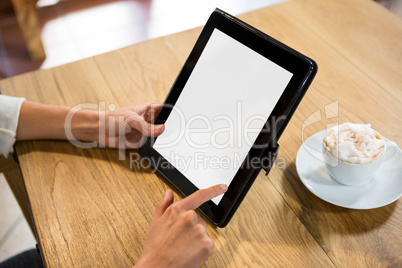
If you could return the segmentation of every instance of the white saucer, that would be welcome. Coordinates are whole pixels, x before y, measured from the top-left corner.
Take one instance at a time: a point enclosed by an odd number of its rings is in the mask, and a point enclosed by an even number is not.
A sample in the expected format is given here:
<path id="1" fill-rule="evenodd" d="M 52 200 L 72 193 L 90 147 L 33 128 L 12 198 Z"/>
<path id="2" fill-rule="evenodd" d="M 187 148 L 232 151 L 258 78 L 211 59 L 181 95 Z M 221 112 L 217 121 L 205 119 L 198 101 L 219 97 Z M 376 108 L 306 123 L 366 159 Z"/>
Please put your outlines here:
<path id="1" fill-rule="evenodd" d="M 402 194 L 402 151 L 398 150 L 392 157 L 384 161 L 377 172 L 374 180 L 368 184 L 360 187 L 346 186 L 339 183 L 332 179 L 328 173 L 323 159 L 322 148 L 322 141 L 326 132 L 325 130 L 315 134 L 305 141 L 299 150 L 296 159 L 296 168 L 299 176 L 303 184 L 314 194 L 320 198 L 332 204 L 347 208 L 358 209 L 371 209 L 381 207 L 389 204 L 399 199 Z"/>

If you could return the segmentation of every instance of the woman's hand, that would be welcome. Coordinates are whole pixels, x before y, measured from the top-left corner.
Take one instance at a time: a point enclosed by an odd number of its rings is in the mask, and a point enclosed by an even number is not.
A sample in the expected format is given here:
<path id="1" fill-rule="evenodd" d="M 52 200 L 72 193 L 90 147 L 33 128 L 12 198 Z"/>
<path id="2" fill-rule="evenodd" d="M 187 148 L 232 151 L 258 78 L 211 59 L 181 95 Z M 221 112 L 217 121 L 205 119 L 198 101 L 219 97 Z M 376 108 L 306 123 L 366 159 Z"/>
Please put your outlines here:
<path id="1" fill-rule="evenodd" d="M 142 254 L 138 262 L 133 268 L 148 267 L 187 267 L 200 267 L 214 252 L 215 246 L 212 240 L 206 233 L 207 224 L 194 210 L 207 201 L 224 193 L 227 191 L 227 186 L 223 184 L 221 185 L 216 185 L 206 189 L 200 190 L 180 201 L 173 203 L 173 194 L 171 190 L 167 190 L 163 199 L 157 204 L 155 214 L 150 226 L 147 240 Z"/>
<path id="2" fill-rule="evenodd" d="M 119 148 L 137 148 L 141 146 L 146 136 L 159 136 L 164 130 L 164 125 L 155 125 L 151 124 L 161 109 L 161 103 L 152 103 L 122 108 L 114 111 L 104 112 L 88 109 L 72 109 L 68 107 L 47 105 L 24 101 L 21 106 L 16 136 L 16 140 L 27 140 L 56 139 L 63 140 L 67 139 L 77 146 L 87 148 L 97 146 L 96 142 L 104 146 Z"/>
<path id="3" fill-rule="evenodd" d="M 96 141 L 108 147 L 123 148 L 139 148 L 142 144 L 147 136 L 152 137 L 160 135 L 165 129 L 163 124 L 159 125 L 153 125 L 152 123 L 160 111 L 162 104 L 160 103 L 150 103 L 141 105 L 122 108 L 111 112 L 101 113 L 99 119 L 99 136 Z"/>

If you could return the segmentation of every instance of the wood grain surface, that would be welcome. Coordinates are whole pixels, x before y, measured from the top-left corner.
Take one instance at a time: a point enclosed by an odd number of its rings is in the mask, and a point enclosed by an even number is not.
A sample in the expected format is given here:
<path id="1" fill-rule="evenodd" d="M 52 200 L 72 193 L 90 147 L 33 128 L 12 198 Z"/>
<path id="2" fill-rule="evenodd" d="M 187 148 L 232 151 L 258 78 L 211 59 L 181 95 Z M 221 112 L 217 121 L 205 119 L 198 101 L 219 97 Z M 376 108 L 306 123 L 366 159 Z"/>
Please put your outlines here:
<path id="1" fill-rule="evenodd" d="M 336 122 L 369 123 L 383 135 L 402 145 L 402 97 L 400 88 L 402 77 L 401 59 L 402 55 L 402 21 L 378 5 L 368 0 L 331 1 L 309 0 L 294 0 L 241 15 L 241 19 L 316 60 L 319 66 L 318 74 L 282 136 L 279 142 L 281 146 L 278 162 L 267 177 L 261 173 L 230 223 L 225 229 L 207 228 L 217 247 L 216 253 L 205 264 L 210 267 L 400 267 L 402 247 L 401 234 L 402 209 L 400 200 L 382 208 L 367 210 L 354 210 L 337 207 L 319 199 L 305 188 L 298 177 L 295 166 L 296 154 L 304 139 Z M 150 169 L 140 169 L 130 166 L 130 155 L 136 157 L 136 151 L 122 153 L 117 150 L 97 148 L 81 149 L 62 141 L 17 142 L 16 148 L 44 260 L 48 267 L 128 267 L 134 264 L 140 256 L 155 207 L 169 185 Z M 154 101 L 163 101 L 202 29 L 195 29 L 148 41 L 112 52 L 48 70 L 42 70 L 0 81 L 3 94 L 25 97 L 30 100 L 44 103 L 73 106 L 85 103 L 95 103 L 103 110 L 114 104 L 120 107 Z"/>
<path id="2" fill-rule="evenodd" d="M 3 174 L 14 196 L 15 197 L 32 232 L 35 233 L 35 229 L 33 225 L 32 219 L 26 192 L 25 188 L 24 183 L 21 176 L 20 169 L 17 163 L 13 158 L 13 151 L 6 159 L 0 152 L 0 173 L 4 173 Z"/>

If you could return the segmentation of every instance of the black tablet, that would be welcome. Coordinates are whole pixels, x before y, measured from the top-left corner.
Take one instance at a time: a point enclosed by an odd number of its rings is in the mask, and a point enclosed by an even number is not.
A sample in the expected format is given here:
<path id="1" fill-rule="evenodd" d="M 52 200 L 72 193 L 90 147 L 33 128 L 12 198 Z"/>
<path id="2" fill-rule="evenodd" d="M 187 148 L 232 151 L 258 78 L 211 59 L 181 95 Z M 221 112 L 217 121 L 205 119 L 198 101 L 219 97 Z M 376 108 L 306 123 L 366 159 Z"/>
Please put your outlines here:
<path id="1" fill-rule="evenodd" d="M 145 158 L 186 197 L 199 189 L 222 183 L 229 185 L 227 193 L 202 205 L 199 209 L 214 225 L 221 227 L 226 226 L 262 168 L 268 172 L 274 160 L 278 140 L 310 84 L 317 71 L 317 64 L 312 60 L 236 18 L 218 9 L 211 15 L 188 58 L 173 85 L 155 122 L 157 124 L 165 123 L 165 131 L 158 138 L 148 138 L 140 150 L 140 154 Z"/>

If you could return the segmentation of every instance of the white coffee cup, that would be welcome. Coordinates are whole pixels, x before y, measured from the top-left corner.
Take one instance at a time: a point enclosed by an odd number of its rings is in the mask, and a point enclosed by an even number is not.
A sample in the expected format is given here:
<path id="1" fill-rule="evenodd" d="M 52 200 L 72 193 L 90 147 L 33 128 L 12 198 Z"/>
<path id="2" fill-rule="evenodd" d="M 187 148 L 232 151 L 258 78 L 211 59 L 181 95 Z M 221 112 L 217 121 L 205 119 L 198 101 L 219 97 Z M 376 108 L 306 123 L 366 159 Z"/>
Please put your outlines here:
<path id="1" fill-rule="evenodd" d="M 362 186 L 371 182 L 375 177 L 376 173 L 384 160 L 394 154 L 398 148 L 395 142 L 389 141 L 385 139 L 375 130 L 371 129 L 370 125 L 362 125 L 347 123 L 335 127 L 331 129 L 337 128 L 335 131 L 338 136 L 337 147 L 340 151 L 337 153 L 333 146 L 332 149 L 327 137 L 332 137 L 334 133 L 328 130 L 327 134 L 323 141 L 324 161 L 328 171 L 332 178 L 342 184 L 350 186 Z M 353 150 L 351 148 L 359 142 L 353 142 L 354 137 L 348 139 L 349 144 L 342 144 L 341 137 L 344 133 L 345 129 L 349 131 L 357 129 L 359 132 L 359 128 L 364 129 L 363 133 L 367 132 L 375 136 L 374 146 L 369 147 L 374 153 L 373 155 L 367 154 L 364 150 L 360 152 L 354 148 L 356 154 L 352 157 L 349 157 L 341 151 L 342 149 Z M 371 139 L 366 137 L 366 141 Z M 357 140 L 359 136 L 355 135 Z M 370 146 L 370 142 L 366 143 Z M 360 153 L 363 156 L 359 156 Z"/>

